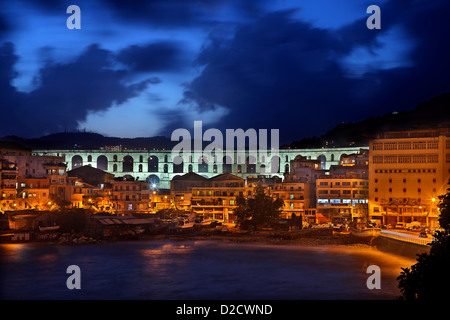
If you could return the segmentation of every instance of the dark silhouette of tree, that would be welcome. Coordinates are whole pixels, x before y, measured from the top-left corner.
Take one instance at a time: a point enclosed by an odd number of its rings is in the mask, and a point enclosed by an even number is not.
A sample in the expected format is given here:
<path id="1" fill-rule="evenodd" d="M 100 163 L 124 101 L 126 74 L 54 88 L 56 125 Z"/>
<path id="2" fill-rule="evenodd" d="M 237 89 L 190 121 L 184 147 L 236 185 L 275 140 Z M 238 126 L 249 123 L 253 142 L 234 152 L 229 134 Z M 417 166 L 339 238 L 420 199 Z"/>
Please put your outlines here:
<path id="1" fill-rule="evenodd" d="M 272 225 L 280 219 L 281 210 L 284 204 L 283 199 L 273 199 L 270 195 L 266 195 L 263 187 L 260 186 L 256 187 L 253 195 L 247 198 L 240 196 L 236 199 L 237 207 L 235 212 L 239 225 L 244 229 L 256 229 L 264 225 Z"/>
<path id="2" fill-rule="evenodd" d="M 418 254 L 417 263 L 410 268 L 402 268 L 401 275 L 397 278 L 399 281 L 399 287 L 402 294 L 401 299 L 408 300 L 442 300 L 450 287 L 450 191 L 445 195 L 439 196 L 440 201 L 439 206 L 440 211 L 439 224 L 442 229 L 436 232 L 434 236 L 429 253 Z"/>

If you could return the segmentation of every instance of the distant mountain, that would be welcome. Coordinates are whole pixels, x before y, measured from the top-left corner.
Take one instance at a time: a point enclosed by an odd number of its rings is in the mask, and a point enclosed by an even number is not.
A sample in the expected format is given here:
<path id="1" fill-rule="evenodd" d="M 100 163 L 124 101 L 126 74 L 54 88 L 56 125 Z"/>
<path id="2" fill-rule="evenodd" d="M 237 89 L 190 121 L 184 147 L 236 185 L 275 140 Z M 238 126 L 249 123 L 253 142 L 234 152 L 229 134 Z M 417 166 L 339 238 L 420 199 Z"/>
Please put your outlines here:
<path id="1" fill-rule="evenodd" d="M 290 148 L 309 148 L 332 147 L 359 146 L 368 145 L 369 139 L 376 136 L 382 131 L 389 131 L 413 129 L 423 129 L 441 127 L 450 127 L 450 92 L 434 98 L 426 102 L 420 104 L 414 109 L 407 111 L 389 113 L 381 116 L 371 117 L 365 120 L 355 123 L 351 123 L 341 124 L 335 127 L 322 136 L 306 138 L 291 143 Z"/>
<path id="2" fill-rule="evenodd" d="M 420 104 L 410 111 L 394 112 L 380 116 L 374 117 L 355 123 L 340 124 L 321 136 L 305 138 L 293 142 L 288 146 L 281 147 L 296 148 L 311 148 L 357 146 L 367 146 L 371 137 L 375 137 L 380 131 L 429 128 L 440 127 L 450 127 L 450 92 Z M 159 136 L 153 137 L 131 138 L 106 137 L 100 134 L 87 132 L 63 132 L 32 139 L 26 139 L 15 136 L 7 136 L 0 140 L 18 143 L 30 149 L 97 149 L 107 146 L 120 146 L 124 149 L 172 149 L 178 142 L 172 142 L 169 137 Z M 211 142 L 203 142 L 204 147 Z"/>
<path id="3" fill-rule="evenodd" d="M 107 137 L 100 134 L 87 132 L 65 132 L 48 135 L 39 138 L 27 139 L 14 136 L 8 136 L 3 138 L 2 140 L 17 142 L 31 149 L 84 149 L 88 150 L 97 149 L 108 146 L 108 147 L 121 146 L 122 149 L 170 149 L 178 142 L 173 142 L 167 137 L 161 136 L 142 138 L 129 138 Z"/>

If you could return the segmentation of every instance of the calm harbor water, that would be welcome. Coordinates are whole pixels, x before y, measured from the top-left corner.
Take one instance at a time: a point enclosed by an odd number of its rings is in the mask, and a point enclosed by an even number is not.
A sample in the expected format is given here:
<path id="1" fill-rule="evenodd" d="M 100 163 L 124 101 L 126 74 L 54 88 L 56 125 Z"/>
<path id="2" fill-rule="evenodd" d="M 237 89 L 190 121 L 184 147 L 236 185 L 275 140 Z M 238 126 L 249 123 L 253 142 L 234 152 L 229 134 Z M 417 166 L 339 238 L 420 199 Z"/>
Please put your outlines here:
<path id="1" fill-rule="evenodd" d="M 381 252 L 374 248 L 327 246 L 308 247 L 255 244 L 233 244 L 216 241 L 185 241 L 156 240 L 152 241 L 122 242 L 91 245 L 22 244 L 0 244 L 0 299 L 150 299 L 166 300 L 221 299 L 272 299 L 276 300 L 319 299 L 396 299 L 399 294 L 396 277 L 400 274 L 401 267 L 410 267 L 416 260 Z M 81 271 L 81 290 L 69 290 L 65 284 L 69 275 L 66 271 L 69 265 L 78 265 Z M 369 276 L 366 272 L 369 265 L 379 265 L 381 272 L 381 289 L 369 290 L 365 283 Z"/>

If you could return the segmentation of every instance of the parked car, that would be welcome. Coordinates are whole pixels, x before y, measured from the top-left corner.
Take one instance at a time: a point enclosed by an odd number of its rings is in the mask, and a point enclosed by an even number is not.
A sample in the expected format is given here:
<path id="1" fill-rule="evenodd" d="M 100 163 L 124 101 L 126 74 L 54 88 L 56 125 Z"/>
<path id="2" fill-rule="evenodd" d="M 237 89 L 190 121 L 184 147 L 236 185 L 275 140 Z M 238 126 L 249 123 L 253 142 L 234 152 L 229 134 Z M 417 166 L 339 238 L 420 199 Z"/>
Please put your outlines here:
<path id="1" fill-rule="evenodd" d="M 405 229 L 405 223 L 401 222 L 397 222 L 394 228 L 397 229 Z"/>
<path id="2" fill-rule="evenodd" d="M 412 221 L 414 222 L 408 223 L 407 222 L 405 226 L 407 230 L 419 230 L 421 227 L 421 223 L 417 221 Z"/>

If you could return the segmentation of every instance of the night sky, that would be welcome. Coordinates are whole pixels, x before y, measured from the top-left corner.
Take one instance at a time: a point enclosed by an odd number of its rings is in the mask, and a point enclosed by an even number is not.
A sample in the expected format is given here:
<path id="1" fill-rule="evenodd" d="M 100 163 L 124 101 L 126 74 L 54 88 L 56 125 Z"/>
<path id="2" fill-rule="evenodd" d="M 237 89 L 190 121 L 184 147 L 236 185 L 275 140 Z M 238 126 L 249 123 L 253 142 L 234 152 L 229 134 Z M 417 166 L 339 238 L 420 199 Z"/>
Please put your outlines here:
<path id="1" fill-rule="evenodd" d="M 2 1 L 0 15 L 0 136 L 13 135 L 33 137 L 64 131 L 86 130 L 117 137 L 169 136 L 176 127 L 192 130 L 193 120 L 202 120 L 204 128 L 233 129 L 280 129 L 280 143 L 322 134 L 341 122 L 352 122 L 393 111 L 410 110 L 418 104 L 450 90 L 450 1 L 421 0 L 349 1 L 327 0 L 303 1 L 286 0 L 248 1 L 201 0 L 109 1 L 104 0 L 44 1 Z M 66 8 L 73 3 L 81 8 L 81 30 L 68 30 Z M 373 3 L 381 8 L 381 30 L 368 30 L 366 8 Z"/>

